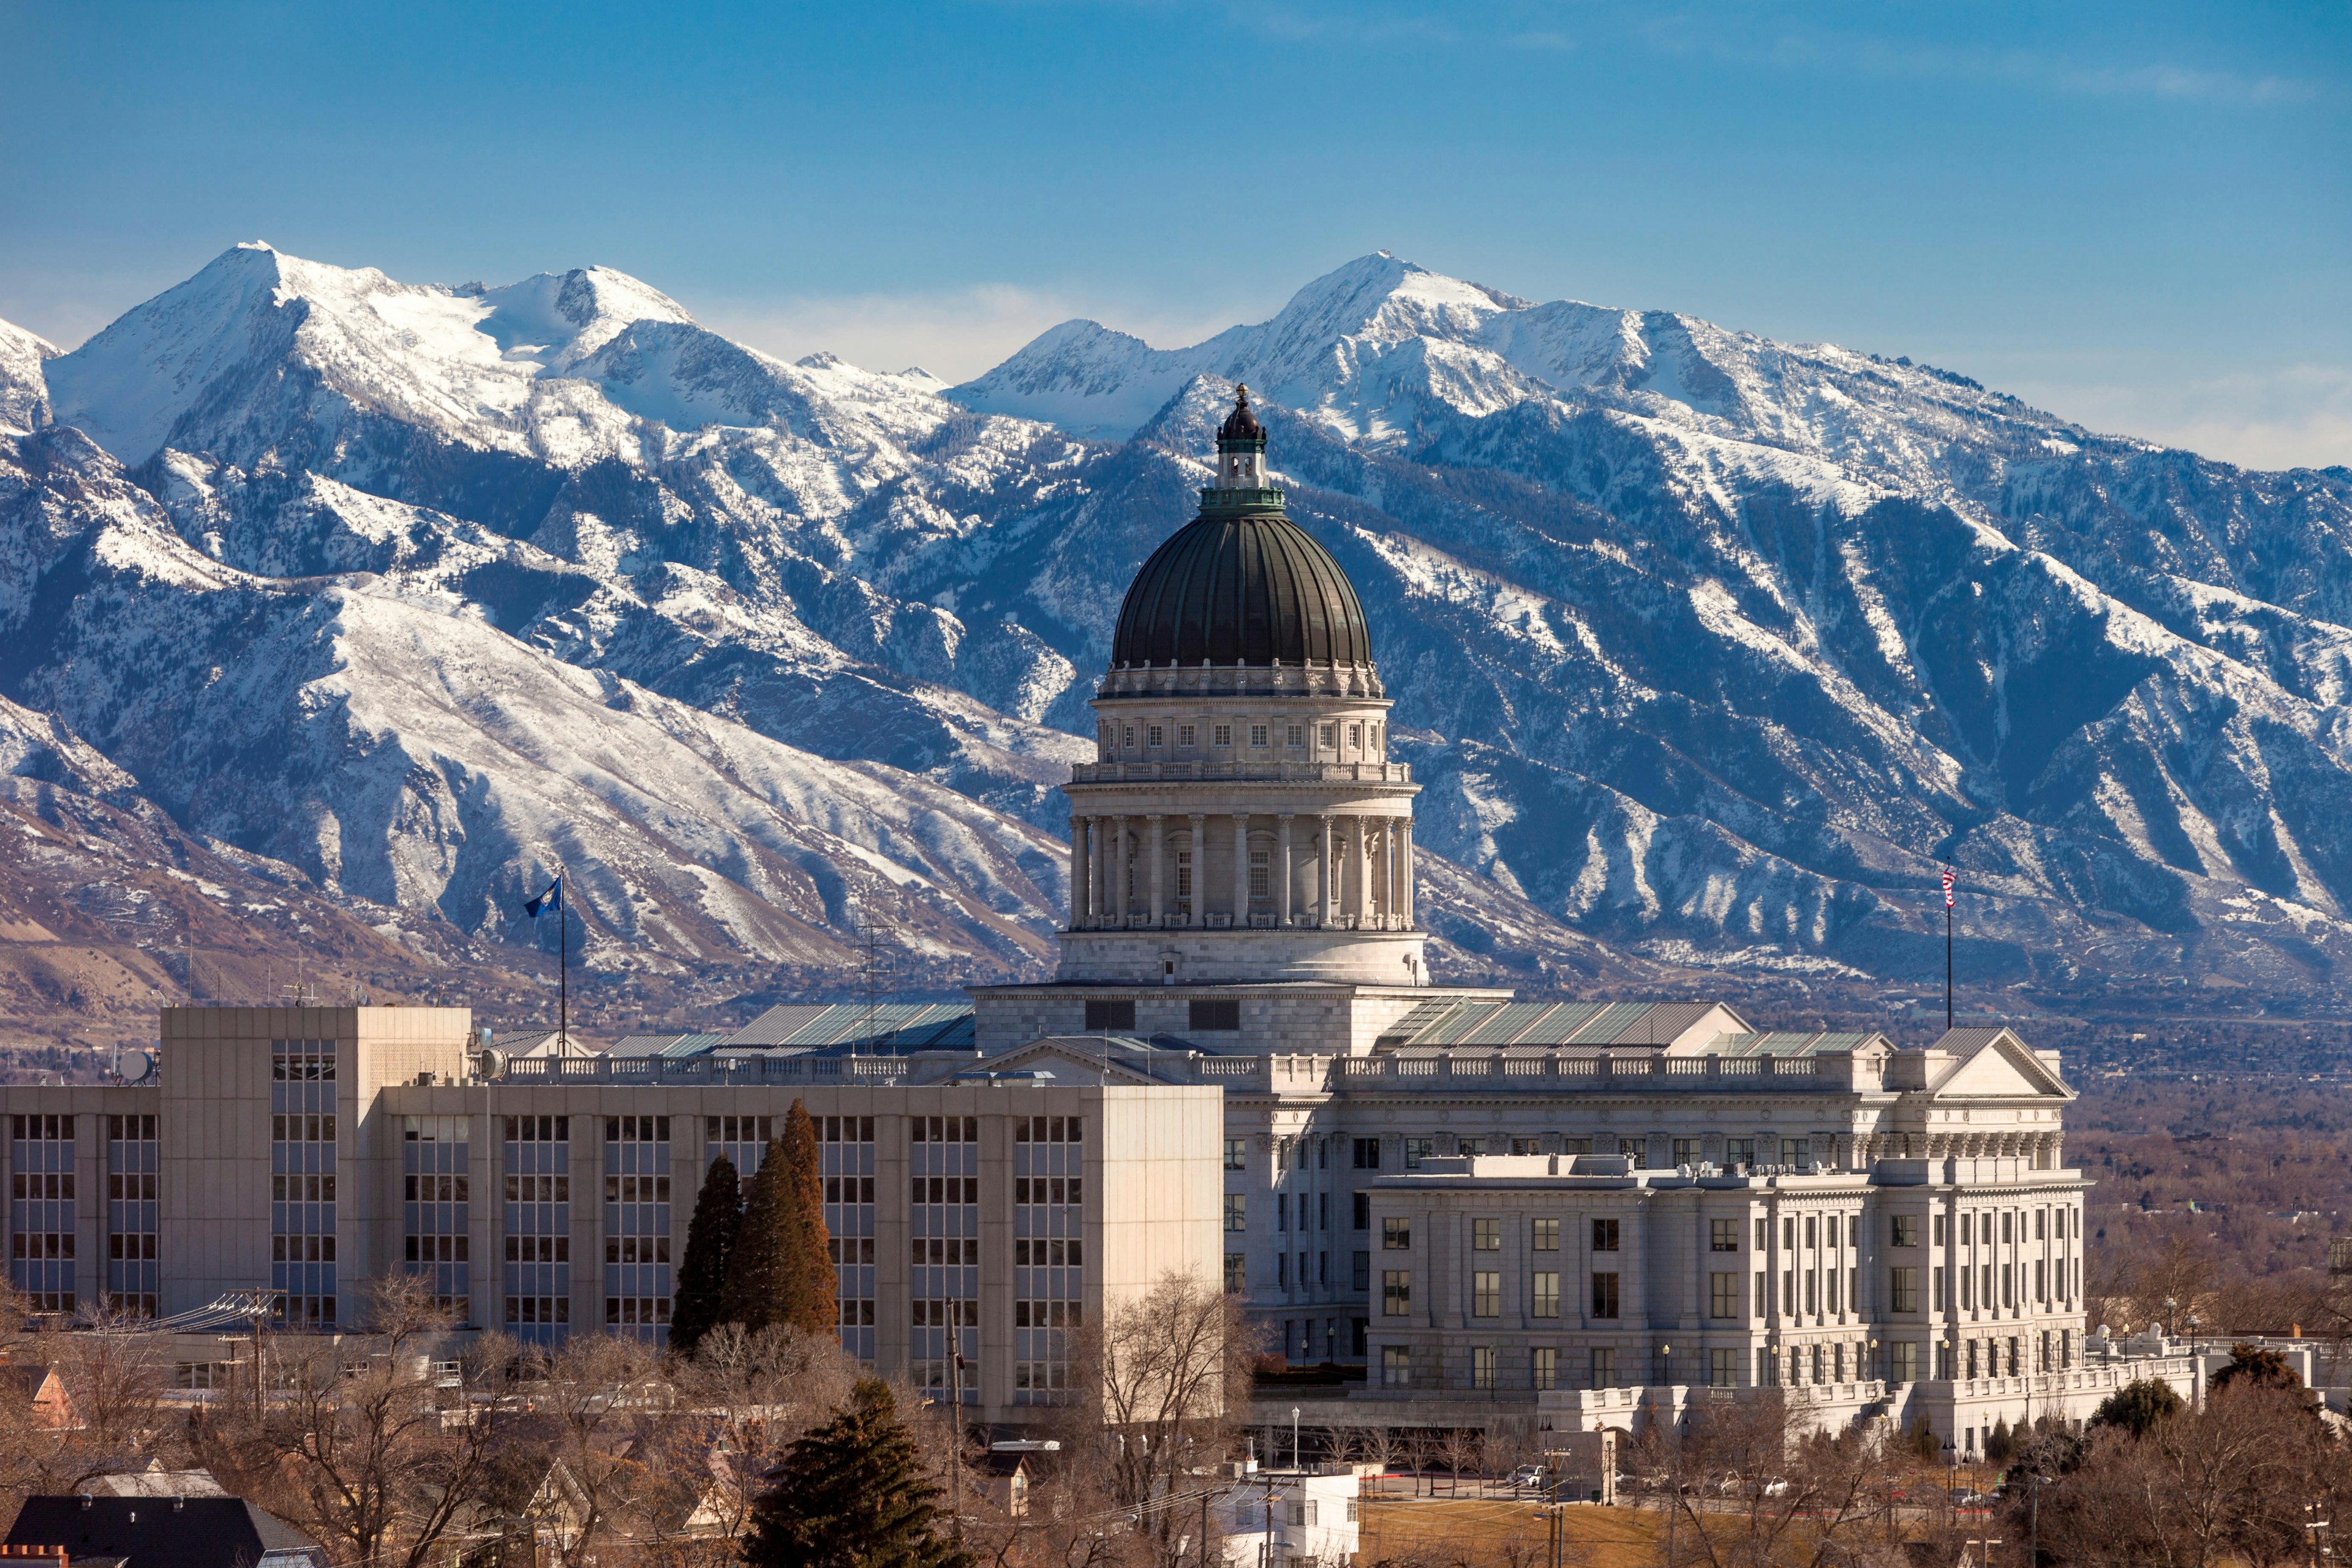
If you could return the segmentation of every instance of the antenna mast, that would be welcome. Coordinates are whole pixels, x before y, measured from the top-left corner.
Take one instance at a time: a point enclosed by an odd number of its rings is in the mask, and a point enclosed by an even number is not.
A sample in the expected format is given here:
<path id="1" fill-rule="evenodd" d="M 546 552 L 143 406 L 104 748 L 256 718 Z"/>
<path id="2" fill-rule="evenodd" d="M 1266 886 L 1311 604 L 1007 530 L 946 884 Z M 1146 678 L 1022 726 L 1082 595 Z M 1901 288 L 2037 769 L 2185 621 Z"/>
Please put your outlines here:
<path id="1" fill-rule="evenodd" d="M 875 1043 L 880 994 L 889 989 L 896 977 L 898 921 L 880 908 L 879 889 L 873 889 L 860 900 L 856 928 L 861 961 L 858 973 L 865 1005 L 858 1039 L 851 1048 L 854 1056 Z"/>

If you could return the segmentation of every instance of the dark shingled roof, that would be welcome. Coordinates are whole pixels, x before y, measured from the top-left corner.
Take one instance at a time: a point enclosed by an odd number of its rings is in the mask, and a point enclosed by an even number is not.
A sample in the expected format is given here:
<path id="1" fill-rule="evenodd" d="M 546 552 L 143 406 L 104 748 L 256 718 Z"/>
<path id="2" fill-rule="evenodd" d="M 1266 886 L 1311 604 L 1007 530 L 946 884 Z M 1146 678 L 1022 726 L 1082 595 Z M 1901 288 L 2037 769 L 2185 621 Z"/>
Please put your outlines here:
<path id="1" fill-rule="evenodd" d="M 135 1568 L 260 1568 L 307 1562 L 324 1568 L 326 1558 L 319 1544 L 282 1521 L 241 1499 L 227 1497 L 153 1498 L 43 1495 L 26 1498 L 4 1543 L 17 1546 L 65 1546 L 77 1564 L 86 1558 L 128 1558 Z"/>
<path id="2" fill-rule="evenodd" d="M 1316 664 L 1370 665 L 1373 659 L 1364 614 L 1352 584 L 1328 551 L 1278 512 L 1201 516 L 1163 542 L 1144 564 L 1128 591 L 1117 626 L 1111 658 L 1114 666 Z"/>

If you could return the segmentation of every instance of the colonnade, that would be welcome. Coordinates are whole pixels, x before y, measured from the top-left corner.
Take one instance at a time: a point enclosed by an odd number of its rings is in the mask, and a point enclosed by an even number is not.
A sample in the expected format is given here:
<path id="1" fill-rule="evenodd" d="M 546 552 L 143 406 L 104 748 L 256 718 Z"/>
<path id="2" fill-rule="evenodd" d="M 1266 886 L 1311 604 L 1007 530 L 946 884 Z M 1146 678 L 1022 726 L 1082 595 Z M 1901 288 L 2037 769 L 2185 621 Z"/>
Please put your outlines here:
<path id="1" fill-rule="evenodd" d="M 1213 814 L 1183 815 L 1075 816 L 1070 818 L 1071 929 L 1247 927 L 1252 926 L 1410 930 L 1414 919 L 1412 818 L 1341 814 L 1273 814 L 1266 893 L 1254 898 L 1251 887 L 1251 824 L 1263 819 L 1248 814 Z M 1295 908 L 1302 826 L 1319 869 L 1311 908 Z M 1231 887 L 1221 896 L 1207 885 L 1207 851 L 1213 834 L 1231 848 Z M 1175 856 L 1190 851 L 1190 886 L 1185 888 Z"/>

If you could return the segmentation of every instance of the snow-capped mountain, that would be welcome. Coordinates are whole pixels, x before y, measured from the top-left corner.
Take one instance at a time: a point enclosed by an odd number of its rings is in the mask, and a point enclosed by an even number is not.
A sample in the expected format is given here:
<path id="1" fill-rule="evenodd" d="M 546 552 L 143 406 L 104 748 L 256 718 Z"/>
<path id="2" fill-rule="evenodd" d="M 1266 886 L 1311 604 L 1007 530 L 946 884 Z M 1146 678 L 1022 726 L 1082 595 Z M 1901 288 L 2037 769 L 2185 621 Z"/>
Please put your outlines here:
<path id="1" fill-rule="evenodd" d="M 2352 905 L 2344 698 L 2352 632 L 2352 474 L 2253 472 L 2084 430 L 1948 372 L 1831 347 L 1780 344 L 1676 314 L 1531 301 L 1374 255 L 1307 285 L 1273 321 L 1168 351 L 1090 322 L 1065 323 L 962 388 L 814 356 L 790 365 L 712 334 L 652 287 L 594 267 L 492 288 L 409 284 L 241 246 L 68 354 L 1 332 L 0 614 L 1 693 L 68 726 L 180 826 L 421 931 L 511 945 L 510 895 L 559 857 L 575 866 L 594 926 L 648 969 L 838 971 L 848 960 L 840 888 L 866 874 L 915 889 L 921 946 L 940 973 L 1034 972 L 1059 898 L 1060 795 L 1126 581 L 1192 509 L 1212 426 L 1237 379 L 1257 393 L 1297 518 L 1335 551 L 1368 602 L 1400 740 L 1421 771 L 1431 910 L 1454 971 L 1550 985 L 1688 982 L 1683 964 L 1895 990 L 1941 975 L 1937 861 L 1960 867 L 1962 978 L 2088 1001 L 2158 978 L 2215 1002 L 2329 995 Z"/>

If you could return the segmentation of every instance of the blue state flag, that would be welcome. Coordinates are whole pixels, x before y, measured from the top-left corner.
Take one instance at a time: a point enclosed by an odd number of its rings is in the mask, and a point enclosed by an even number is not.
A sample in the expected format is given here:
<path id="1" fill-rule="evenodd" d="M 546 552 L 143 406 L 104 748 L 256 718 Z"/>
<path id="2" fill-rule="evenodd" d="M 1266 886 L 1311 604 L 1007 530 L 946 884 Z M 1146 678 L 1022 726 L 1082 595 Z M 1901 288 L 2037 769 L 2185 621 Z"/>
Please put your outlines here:
<path id="1" fill-rule="evenodd" d="M 544 908 L 552 903 L 561 909 L 562 901 L 562 877 L 560 873 L 541 893 L 525 901 L 523 907 L 525 913 L 531 918 L 537 918 Z"/>

